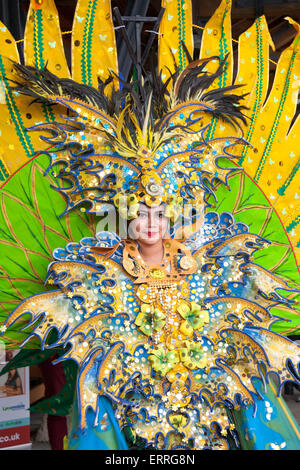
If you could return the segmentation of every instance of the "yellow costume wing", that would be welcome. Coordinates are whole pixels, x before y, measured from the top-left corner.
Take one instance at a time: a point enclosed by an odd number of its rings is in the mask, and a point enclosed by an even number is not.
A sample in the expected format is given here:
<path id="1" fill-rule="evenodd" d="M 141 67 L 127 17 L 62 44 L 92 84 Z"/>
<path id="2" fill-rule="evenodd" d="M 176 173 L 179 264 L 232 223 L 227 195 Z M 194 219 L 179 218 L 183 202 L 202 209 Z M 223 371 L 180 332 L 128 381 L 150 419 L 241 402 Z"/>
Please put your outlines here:
<path id="1" fill-rule="evenodd" d="M 233 164 L 243 169 L 243 176 L 229 175 L 228 184 L 231 188 L 231 194 L 223 188 L 217 191 L 218 202 L 212 202 L 214 208 L 233 212 L 241 222 L 252 221 L 253 231 L 273 241 L 278 251 L 269 248 L 270 260 L 265 252 L 263 261 L 270 270 L 297 286 L 299 278 L 300 246 L 300 228 L 299 177 L 300 155 L 296 145 L 299 125 L 299 116 L 297 116 L 297 103 L 300 81 L 299 54 L 299 25 L 289 18 L 286 19 L 295 27 L 295 37 L 292 43 L 282 52 L 276 67 L 276 73 L 271 89 L 269 85 L 270 68 L 269 63 L 269 48 L 274 46 L 265 17 L 261 16 L 255 20 L 252 26 L 239 37 L 237 63 L 233 61 L 231 27 L 231 0 L 222 0 L 216 11 L 204 27 L 199 58 L 200 61 L 210 56 L 216 58 L 205 66 L 209 72 L 214 73 L 219 65 L 219 59 L 224 61 L 222 75 L 209 87 L 208 91 L 224 86 L 239 86 L 233 91 L 243 97 L 244 111 L 247 123 L 241 123 L 241 129 L 237 130 L 231 125 L 217 118 L 203 120 L 208 126 L 205 137 L 209 141 L 227 136 L 241 136 L 251 145 L 238 145 L 232 151 L 238 158 Z M 181 103 L 179 112 L 176 112 L 176 100 L 172 97 L 178 125 L 184 123 L 178 116 L 184 107 L 193 113 L 193 117 L 197 117 L 197 109 L 193 103 Z M 174 7 L 173 2 L 166 2 L 165 22 L 169 14 L 170 28 L 178 26 L 171 23 L 176 17 L 172 13 Z M 289 332 L 296 331 L 299 324 L 296 312 Z M 193 57 L 193 46 L 188 42 L 189 54 Z M 160 45 L 160 63 L 163 63 L 162 45 Z M 186 8 L 191 10 L 191 2 L 185 1 Z M 291 294 L 291 298 L 297 301 L 297 294 Z M 167 63 L 170 68 L 171 59 L 170 55 Z M 278 314 L 285 316 L 286 312 L 282 311 Z M 162 33 L 160 43 L 165 39 Z M 187 20 L 186 28 L 191 27 Z M 234 79 L 233 68 L 236 72 Z"/>
<path id="2" fill-rule="evenodd" d="M 91 1 L 87 2 L 83 1 L 78 2 L 74 20 L 72 36 L 72 64 L 68 64 L 65 54 L 57 9 L 54 0 L 47 0 L 41 3 L 31 0 L 26 23 L 24 39 L 24 52 L 25 64 L 41 69 L 45 67 L 56 76 L 66 78 L 72 78 L 78 82 L 97 87 L 97 78 L 107 79 L 109 69 L 118 73 L 118 68 L 114 34 L 111 15 L 110 2 Z M 1 50 L 0 63 L 1 85 L 1 110 L 0 127 L 1 135 L 0 158 L 0 181 L 4 181 L 21 167 L 34 157 L 35 152 L 44 150 L 47 146 L 40 140 L 38 135 L 26 130 L 40 122 L 52 122 L 59 119 L 62 110 L 57 106 L 53 107 L 43 105 L 31 104 L 31 99 L 15 92 L 10 88 L 17 77 L 12 66 L 12 61 L 20 63 L 16 42 L 4 24 L 0 25 L 0 42 Z"/>

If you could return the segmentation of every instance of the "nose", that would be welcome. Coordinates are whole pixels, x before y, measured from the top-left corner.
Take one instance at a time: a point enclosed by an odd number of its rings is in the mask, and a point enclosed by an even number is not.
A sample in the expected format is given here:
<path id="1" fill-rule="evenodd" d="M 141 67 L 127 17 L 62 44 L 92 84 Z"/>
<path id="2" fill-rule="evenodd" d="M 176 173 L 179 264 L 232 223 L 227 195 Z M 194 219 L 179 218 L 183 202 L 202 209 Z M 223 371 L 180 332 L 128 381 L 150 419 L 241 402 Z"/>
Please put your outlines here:
<path id="1" fill-rule="evenodd" d="M 155 226 L 155 214 L 150 211 L 148 213 L 148 227 L 151 228 L 151 227 Z"/>

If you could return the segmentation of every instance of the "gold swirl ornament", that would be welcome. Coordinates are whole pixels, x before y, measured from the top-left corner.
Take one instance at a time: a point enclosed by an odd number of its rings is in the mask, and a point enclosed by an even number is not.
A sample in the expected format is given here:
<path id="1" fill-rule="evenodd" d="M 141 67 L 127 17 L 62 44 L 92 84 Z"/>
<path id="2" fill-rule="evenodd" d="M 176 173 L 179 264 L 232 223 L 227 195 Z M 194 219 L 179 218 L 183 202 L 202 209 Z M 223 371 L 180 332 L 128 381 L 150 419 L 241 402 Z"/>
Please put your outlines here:
<path id="1" fill-rule="evenodd" d="M 155 197 L 160 195 L 163 193 L 163 189 L 161 185 L 154 181 L 146 184 L 145 189 L 147 193 L 148 194 Z"/>
<path id="2" fill-rule="evenodd" d="M 164 189 L 160 183 L 156 174 L 156 177 L 147 175 L 148 177 L 148 181 L 144 184 L 144 188 L 146 192 L 145 201 L 146 205 L 150 207 L 155 206 L 157 206 L 162 203 L 164 195 Z"/>

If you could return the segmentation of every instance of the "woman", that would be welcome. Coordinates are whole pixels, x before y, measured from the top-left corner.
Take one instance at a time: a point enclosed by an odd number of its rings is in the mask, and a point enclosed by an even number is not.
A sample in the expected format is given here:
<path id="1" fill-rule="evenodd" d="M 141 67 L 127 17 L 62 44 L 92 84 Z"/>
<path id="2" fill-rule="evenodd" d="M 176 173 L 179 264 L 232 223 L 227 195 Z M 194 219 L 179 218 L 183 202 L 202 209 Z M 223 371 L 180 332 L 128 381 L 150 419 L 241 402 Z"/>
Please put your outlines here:
<path id="1" fill-rule="evenodd" d="M 204 324 L 207 317 L 206 310 L 197 318 L 192 317 L 189 324 L 186 319 L 183 326 L 181 315 L 175 311 L 181 297 L 180 292 L 184 278 L 196 268 L 196 264 L 187 248 L 177 241 L 170 238 L 170 219 L 164 215 L 166 208 L 164 204 L 154 207 L 149 207 L 145 204 L 139 204 L 139 208 L 135 219 L 128 224 L 128 231 L 130 238 L 119 243 L 124 246 L 123 255 L 123 266 L 136 277 L 136 269 L 139 264 L 138 272 L 143 283 L 139 285 L 143 299 L 147 290 L 151 300 L 150 304 L 142 303 L 141 310 L 134 322 L 143 333 L 146 340 L 145 348 L 152 353 L 149 357 L 154 375 L 150 379 L 155 387 L 161 388 L 161 378 L 167 374 L 178 361 L 178 351 L 183 358 L 186 350 L 184 341 L 189 337 L 192 322 L 196 322 L 196 328 Z M 181 368 L 173 369 L 171 383 L 172 391 L 166 391 L 169 400 L 162 399 L 173 409 L 171 425 L 166 419 L 160 420 L 167 429 L 167 441 L 157 424 L 148 432 L 144 422 L 145 430 L 143 437 L 139 436 L 139 428 L 135 426 L 139 421 L 138 414 L 130 407 L 126 411 L 126 423 L 123 430 L 129 448 L 193 448 L 192 439 L 188 436 L 184 439 L 179 431 L 187 419 L 186 413 L 179 413 L 175 411 L 181 409 L 188 400 L 188 388 L 184 386 L 184 377 Z M 78 449 L 103 448 L 103 443 L 100 439 L 99 426 L 96 442 L 95 437 L 96 430 L 91 421 L 87 432 L 81 433 L 77 425 L 70 435 L 69 448 Z M 104 402 L 106 410 L 110 409 L 110 414 L 106 412 L 101 421 L 100 430 L 107 429 L 112 425 L 117 443 L 116 448 L 124 448 L 124 443 L 117 427 L 109 402 Z M 132 403 L 146 400 L 145 393 L 139 382 L 138 368 L 133 367 L 133 371 L 136 376 L 134 389 L 127 392 L 125 399 Z M 205 431 L 201 436 L 201 444 L 208 447 L 213 444 L 216 448 L 229 448 L 226 440 L 216 436 L 210 439 Z M 198 348 L 199 359 L 197 355 L 192 359 L 187 357 L 184 361 L 193 360 L 195 364 L 204 365 Z M 144 436 L 156 436 L 150 447 Z M 95 247 L 90 250 L 98 253 L 106 251 Z M 183 334 L 176 336 L 181 323 Z M 184 271 L 178 267 L 178 262 L 184 265 Z M 117 406 L 113 397 L 113 409 Z M 125 253 L 128 248 L 131 254 Z M 162 358 L 165 352 L 167 359 Z M 162 344 L 165 351 L 160 350 Z M 224 419 L 224 411 L 220 414 Z M 180 271 L 185 275 L 179 276 Z"/>
<path id="2" fill-rule="evenodd" d="M 60 170 L 57 176 L 68 183 L 57 188 L 67 199 L 66 213 L 78 206 L 84 212 L 97 212 L 113 204 L 128 229 L 128 238 L 109 232 L 103 232 L 53 251 L 54 260 L 48 267 L 47 281 L 57 286 L 56 290 L 32 296 L 24 300 L 9 316 L 3 328 L 9 328 L 20 316 L 30 313 L 34 335 L 41 339 L 42 348 L 66 347 L 60 360 L 73 359 L 79 366 L 72 428 L 66 446 L 70 449 L 125 449 L 129 447 L 167 449 L 230 449 L 242 443 L 243 448 L 299 447 L 300 435 L 289 414 L 278 418 L 281 405 L 269 391 L 261 390 L 261 385 L 267 385 L 271 374 L 277 374 L 279 392 L 285 382 L 298 380 L 299 346 L 270 330 L 276 318 L 270 314 L 270 307 L 281 304 L 288 308 L 290 304 L 277 290 L 289 288 L 285 282 L 254 262 L 251 255 L 267 245 L 268 241 L 250 231 L 245 223 L 236 222 L 229 212 L 218 213 L 209 210 L 216 182 L 225 183 L 238 147 L 248 145 L 241 137 L 221 137 L 208 139 L 207 132 L 212 120 L 219 118 L 237 129 L 240 121 L 245 123 L 241 96 L 233 93 L 236 87 L 207 89 L 222 73 L 224 60 L 214 74 L 207 74 L 208 60 L 194 63 L 177 77 L 170 98 L 165 87 L 149 89 L 145 88 L 144 106 L 140 108 L 134 88 L 128 92 L 123 106 L 124 92 L 114 92 L 110 99 L 94 89 L 57 78 L 45 72 L 17 66 L 19 74 L 24 80 L 18 90 L 48 104 L 58 103 L 70 110 L 63 121 L 34 126 L 36 130 L 50 131 L 52 167 L 59 164 Z M 253 420 L 262 440 L 249 436 Z M 58 338 L 49 344 L 49 332 L 54 328 Z M 265 417 L 259 410 L 261 403 L 270 405 Z"/>
<path id="3" fill-rule="evenodd" d="M 129 275 L 126 281 L 134 279 L 137 297 L 141 300 L 140 311 L 130 326 L 144 334 L 136 336 L 135 349 L 141 357 L 140 362 L 120 350 L 112 360 L 114 366 L 109 370 L 98 369 L 98 393 L 104 393 L 99 399 L 97 413 L 87 411 L 86 428 L 81 428 L 78 417 L 82 416 L 76 405 L 68 445 L 68 449 L 152 449 L 235 449 L 241 446 L 245 449 L 299 448 L 299 433 L 297 425 L 282 400 L 275 398 L 272 382 L 264 392 L 258 379 L 256 385 L 256 398 L 247 391 L 246 400 L 237 397 L 235 406 L 230 402 L 231 394 L 226 388 L 237 376 L 229 373 L 224 381 L 216 386 L 218 400 L 209 404 L 213 389 L 209 376 L 216 380 L 218 374 L 226 372 L 217 361 L 213 362 L 215 367 L 208 368 L 214 355 L 223 359 L 230 350 L 224 343 L 216 342 L 223 352 L 213 351 L 212 342 L 216 331 L 205 329 L 211 321 L 208 310 L 194 301 L 189 303 L 193 284 L 186 279 L 202 267 L 196 252 L 192 255 L 185 245 L 169 237 L 169 218 L 165 216 L 165 205 L 150 208 L 140 203 L 137 217 L 127 225 L 131 239 L 117 241 L 118 248 L 114 247 L 114 252 L 122 246 L 122 264 Z M 112 332 L 110 344 L 116 341 L 132 342 L 128 332 L 130 324 L 127 320 Z M 238 358 L 245 369 L 254 371 L 258 359 L 251 361 L 246 356 Z M 111 248 L 93 247 L 88 251 L 104 257 L 112 253 Z M 125 381 L 119 377 L 135 376 L 130 382 L 131 386 L 124 387 Z M 240 391 L 244 388 L 237 381 L 232 387 Z M 122 373 L 116 373 L 118 359 L 121 363 Z M 197 378 L 201 385 L 202 394 L 197 394 Z M 245 406 L 248 400 L 253 403 L 254 407 Z M 245 322 L 250 338 L 249 322 Z M 234 357 L 231 353 L 231 362 L 226 362 L 232 366 Z M 96 354 L 96 362 L 104 359 Z M 205 388 L 200 382 L 206 377 Z M 127 297 L 126 288 L 121 297 Z M 138 349 L 137 344 L 143 347 L 143 351 Z M 256 335 L 258 328 L 252 329 Z M 268 412 L 264 414 L 264 406 Z"/>
<path id="4" fill-rule="evenodd" d="M 8 376 L 3 386 L 0 387 L 0 389 L 3 394 L 8 396 L 21 395 L 23 394 L 23 389 L 22 382 L 21 378 L 17 369 L 12 369 L 8 371 Z M 6 350 L 5 353 L 5 362 L 9 362 L 13 357 L 13 350 Z"/>
<path id="5" fill-rule="evenodd" d="M 22 395 L 23 394 L 23 390 L 21 378 L 17 370 L 13 369 L 8 372 L 8 376 L 4 386 L 1 387 L 1 391 L 8 396 Z"/>

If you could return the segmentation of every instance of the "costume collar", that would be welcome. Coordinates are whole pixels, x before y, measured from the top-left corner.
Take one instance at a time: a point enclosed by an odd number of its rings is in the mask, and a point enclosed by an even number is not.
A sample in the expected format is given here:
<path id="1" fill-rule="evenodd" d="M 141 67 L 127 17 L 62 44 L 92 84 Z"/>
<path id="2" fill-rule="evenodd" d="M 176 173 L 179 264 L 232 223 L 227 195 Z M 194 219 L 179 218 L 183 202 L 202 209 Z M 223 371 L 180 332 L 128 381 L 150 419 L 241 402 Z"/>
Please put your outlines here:
<path id="1" fill-rule="evenodd" d="M 127 273 L 135 278 L 134 284 L 146 283 L 150 285 L 167 285 L 179 281 L 183 275 L 184 276 L 194 273 L 198 266 L 196 261 L 192 256 L 190 250 L 184 245 L 177 240 L 169 239 L 164 240 L 164 254 L 162 262 L 160 264 L 150 265 L 145 262 L 139 252 L 137 242 L 133 240 L 123 240 L 124 245 L 123 256 L 123 266 Z"/>

